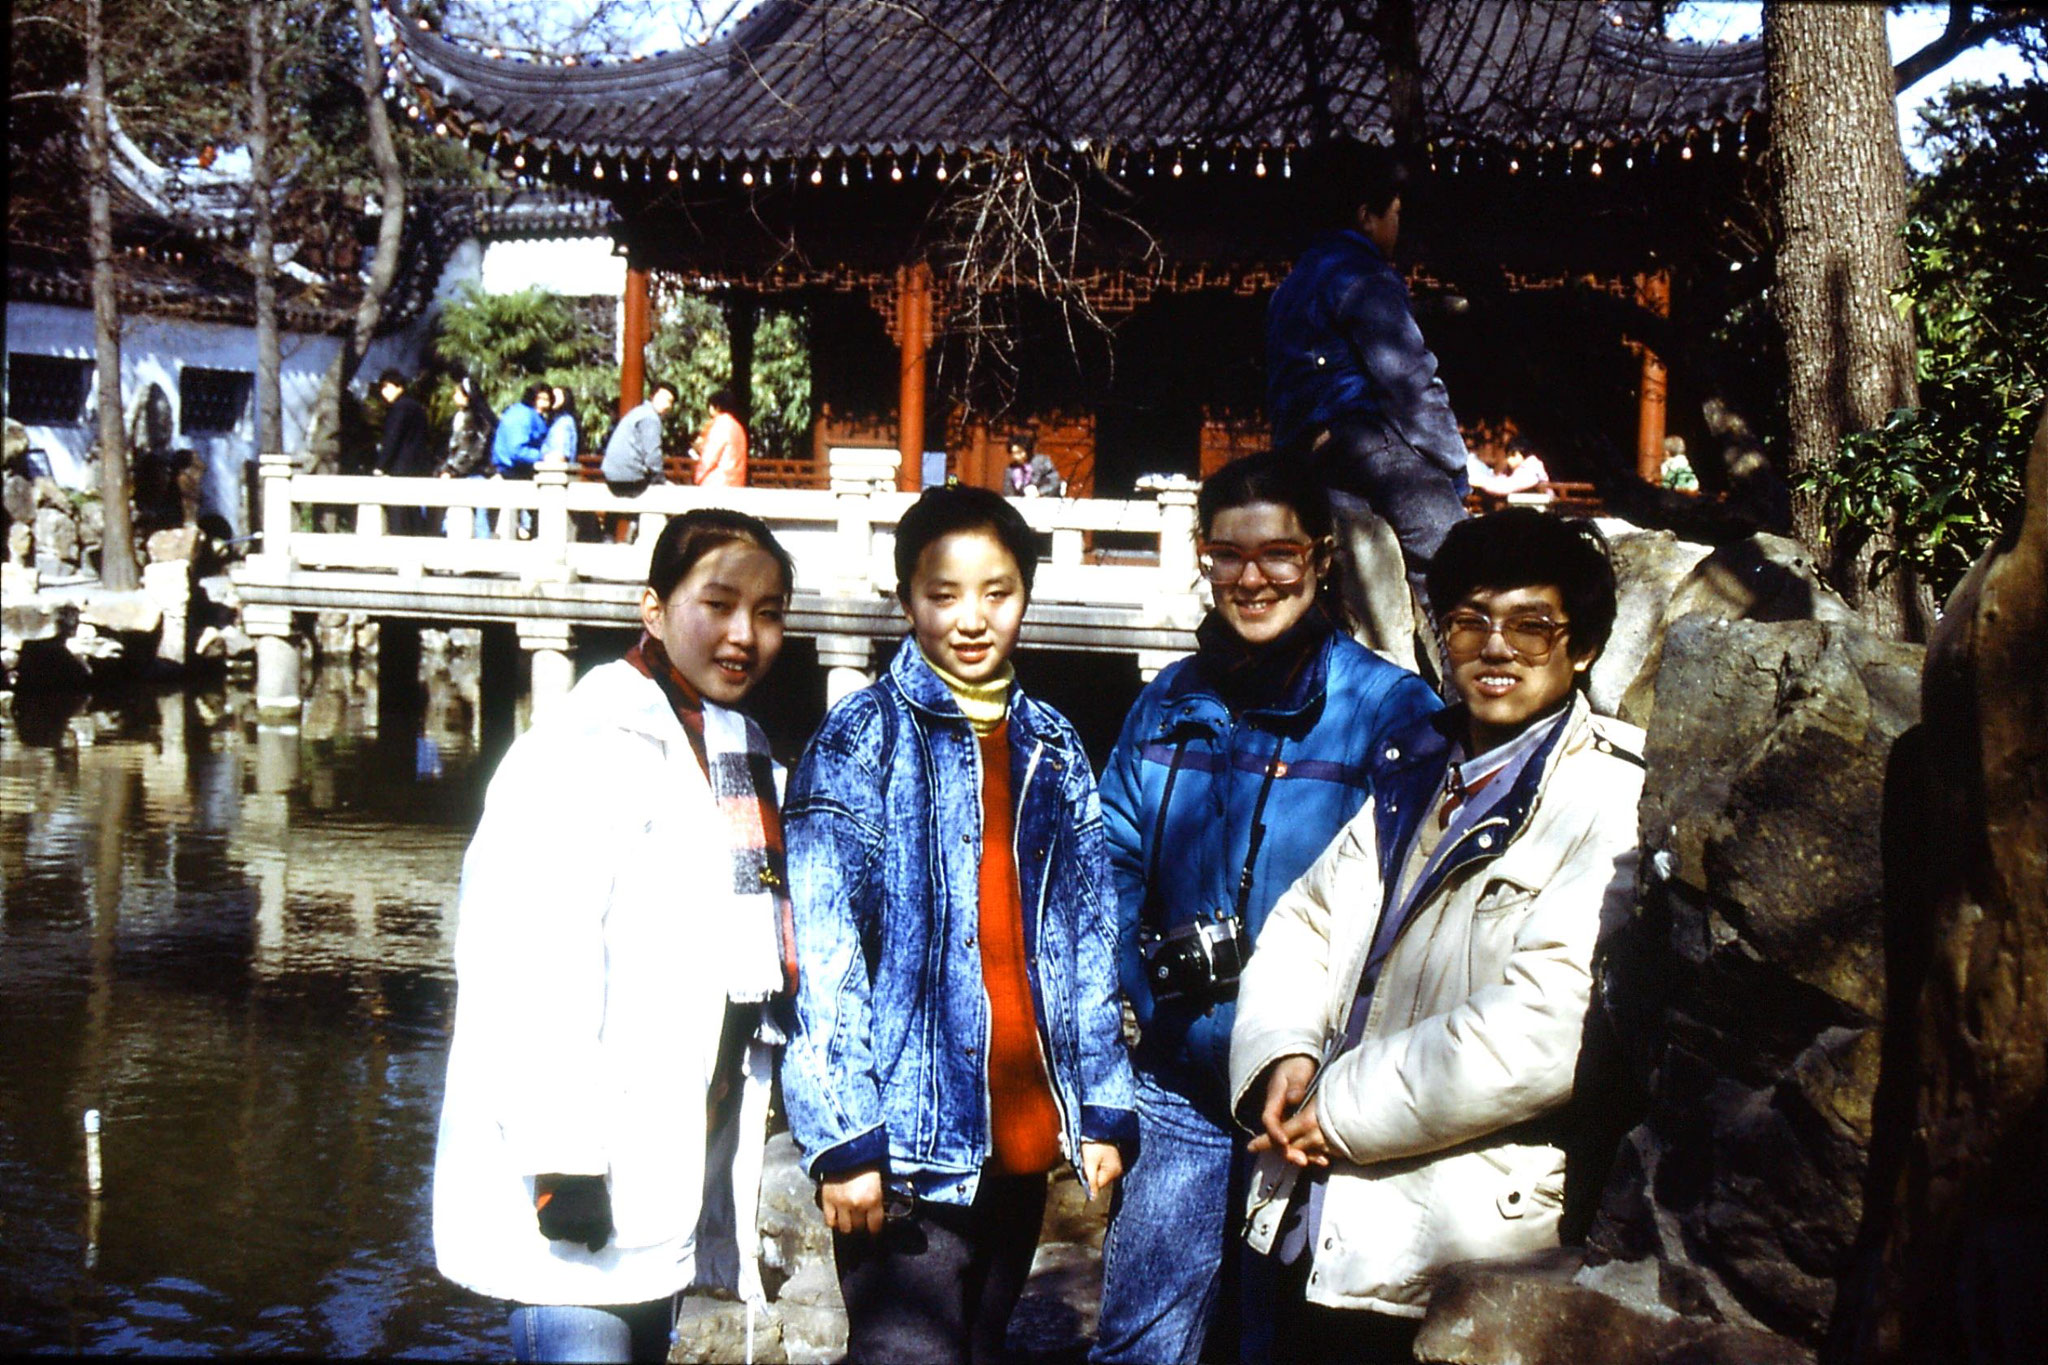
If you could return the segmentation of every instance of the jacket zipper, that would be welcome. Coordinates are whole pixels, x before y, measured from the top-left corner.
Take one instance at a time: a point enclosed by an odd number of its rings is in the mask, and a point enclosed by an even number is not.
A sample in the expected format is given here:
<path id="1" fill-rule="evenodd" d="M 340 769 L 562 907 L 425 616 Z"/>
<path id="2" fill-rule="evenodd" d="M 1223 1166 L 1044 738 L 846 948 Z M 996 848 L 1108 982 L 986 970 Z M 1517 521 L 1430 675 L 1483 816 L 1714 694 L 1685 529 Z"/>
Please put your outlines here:
<path id="1" fill-rule="evenodd" d="M 1050 1050 L 1042 988 L 1037 977 L 1034 956 L 1027 950 L 1025 964 L 1034 1004 L 1034 1033 L 1038 1046 L 1041 1067 L 1050 1094 L 1061 1117 L 1059 1144 L 1070 1164 L 1078 1162 L 1078 1153 L 1072 1150 L 1069 1138 L 1072 1122 L 1050 1063 Z M 1021 815 L 1029 789 L 1045 747 L 1042 740 L 1036 742 L 1026 770 L 1012 823 L 1012 857 L 1021 875 Z M 1032 939 L 1043 942 L 1045 905 L 1049 876 L 1043 873 L 1040 877 L 1039 898 L 1034 914 L 1035 931 Z"/>

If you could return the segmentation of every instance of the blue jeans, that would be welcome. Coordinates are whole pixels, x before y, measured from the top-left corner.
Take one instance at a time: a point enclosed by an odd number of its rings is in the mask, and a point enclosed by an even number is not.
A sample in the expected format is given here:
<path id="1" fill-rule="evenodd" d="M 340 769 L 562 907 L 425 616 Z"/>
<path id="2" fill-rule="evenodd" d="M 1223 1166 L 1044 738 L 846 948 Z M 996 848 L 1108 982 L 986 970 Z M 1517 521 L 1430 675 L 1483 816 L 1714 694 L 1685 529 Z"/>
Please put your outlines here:
<path id="1" fill-rule="evenodd" d="M 1239 1136 L 1203 1115 L 1189 1100 L 1140 1070 L 1135 1081 L 1139 1129 L 1137 1156 L 1118 1185 L 1117 1205 L 1103 1247 L 1103 1288 L 1097 1341 L 1089 1359 L 1098 1362 L 1196 1362 L 1218 1318 L 1226 1261 L 1234 1262 L 1244 1253 L 1236 1235 L 1247 1163 Z"/>
<path id="2" fill-rule="evenodd" d="M 521 1305 L 510 1314 L 509 1326 L 515 1360 L 522 1362 L 665 1362 L 671 1345 L 672 1299 L 665 1298 L 642 1304 L 593 1306 L 561 1305 Z"/>

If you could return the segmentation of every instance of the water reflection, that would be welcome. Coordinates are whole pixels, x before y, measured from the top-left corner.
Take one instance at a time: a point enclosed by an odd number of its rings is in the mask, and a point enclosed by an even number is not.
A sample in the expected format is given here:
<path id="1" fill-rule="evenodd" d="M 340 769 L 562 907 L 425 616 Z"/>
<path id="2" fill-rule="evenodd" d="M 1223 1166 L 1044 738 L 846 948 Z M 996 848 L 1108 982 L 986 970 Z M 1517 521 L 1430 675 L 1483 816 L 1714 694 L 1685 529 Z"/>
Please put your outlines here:
<path id="1" fill-rule="evenodd" d="M 344 674 L 321 680 L 300 731 L 259 730 L 245 695 L 168 695 L 77 713 L 26 708 L 0 727 L 0 1246 L 0 1349 L 449 1356 L 501 1353 L 500 1311 L 433 1275 L 427 1188 L 452 996 L 453 903 L 460 857 L 482 796 L 475 685 L 430 658 L 425 718 L 406 734 L 378 735 L 376 692 Z M 81 1115 L 102 1110 L 105 1194 L 87 1198 Z"/>

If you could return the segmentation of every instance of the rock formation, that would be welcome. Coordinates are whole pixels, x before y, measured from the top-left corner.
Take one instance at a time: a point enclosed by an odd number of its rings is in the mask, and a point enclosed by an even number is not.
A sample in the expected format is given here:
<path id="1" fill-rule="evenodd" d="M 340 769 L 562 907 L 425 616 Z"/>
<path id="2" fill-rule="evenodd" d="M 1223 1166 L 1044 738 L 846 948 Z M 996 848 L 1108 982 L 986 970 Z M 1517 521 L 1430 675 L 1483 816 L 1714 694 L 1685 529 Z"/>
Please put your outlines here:
<path id="1" fill-rule="evenodd" d="M 1845 1285 L 1830 1358 L 1860 1365 L 2048 1361 L 2048 1024 L 2048 418 L 2032 446 L 2023 523 L 1956 589 L 1929 646 L 1921 724 L 1898 746 L 1885 828 L 1890 996 L 1866 1226 L 1855 1272 Z"/>

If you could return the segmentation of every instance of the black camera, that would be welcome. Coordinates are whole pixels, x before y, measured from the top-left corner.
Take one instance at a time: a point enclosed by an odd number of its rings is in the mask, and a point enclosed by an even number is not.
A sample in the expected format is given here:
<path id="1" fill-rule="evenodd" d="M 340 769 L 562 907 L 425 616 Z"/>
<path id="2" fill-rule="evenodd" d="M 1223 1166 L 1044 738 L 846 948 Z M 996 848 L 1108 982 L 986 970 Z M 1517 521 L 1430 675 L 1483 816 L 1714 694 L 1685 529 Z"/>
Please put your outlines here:
<path id="1" fill-rule="evenodd" d="M 1248 951 L 1243 926 L 1236 916 L 1220 911 L 1208 917 L 1202 916 L 1152 937 L 1145 954 L 1151 992 L 1157 1001 L 1187 1000 L 1204 1003 L 1233 998 Z"/>

